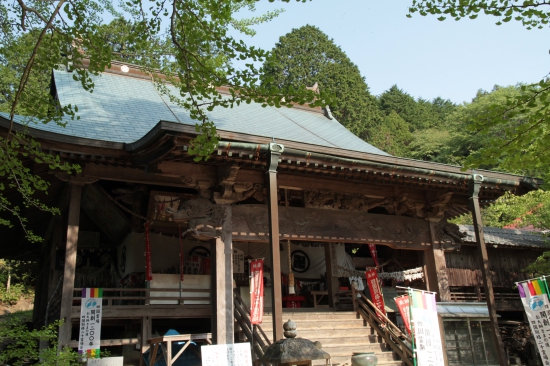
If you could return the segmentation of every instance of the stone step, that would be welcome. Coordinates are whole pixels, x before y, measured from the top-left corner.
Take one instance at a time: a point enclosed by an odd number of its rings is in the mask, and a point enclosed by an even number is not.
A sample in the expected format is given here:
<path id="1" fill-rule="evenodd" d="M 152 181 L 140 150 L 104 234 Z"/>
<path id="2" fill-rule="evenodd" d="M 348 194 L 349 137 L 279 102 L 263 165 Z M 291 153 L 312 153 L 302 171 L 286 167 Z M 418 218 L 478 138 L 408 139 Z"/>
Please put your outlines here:
<path id="1" fill-rule="evenodd" d="M 332 365 L 345 366 L 351 366 L 351 359 L 349 358 L 343 358 L 341 359 L 332 359 Z M 390 361 L 388 362 L 379 362 L 378 361 L 377 366 L 404 366 L 401 361 Z M 324 366 L 326 365 L 325 360 L 316 360 L 312 361 L 312 366 Z"/>
<path id="2" fill-rule="evenodd" d="M 338 344 L 353 345 L 357 345 L 361 347 L 365 346 L 369 347 L 371 346 L 376 347 L 379 349 L 383 348 L 383 343 L 379 342 L 376 336 L 363 335 L 359 337 L 355 336 L 335 337 L 329 334 L 324 337 L 320 336 L 315 337 L 315 341 L 319 341 L 323 346 L 327 345 Z"/>
<path id="3" fill-rule="evenodd" d="M 367 337 L 371 334 L 368 328 L 326 328 L 321 330 L 317 329 L 312 329 L 298 330 L 298 337 L 309 339 L 313 341 L 328 338 L 333 338 L 337 339 L 343 337 Z M 269 338 L 272 336 L 272 332 L 268 332 L 264 331 Z"/>
<path id="4" fill-rule="evenodd" d="M 352 311 L 339 312 L 329 311 L 311 312 L 301 311 L 304 309 L 297 309 L 293 311 L 283 311 L 283 318 L 286 322 L 289 318 L 293 320 L 298 319 L 302 320 L 313 319 L 330 319 L 334 320 L 341 319 L 352 319 L 356 318 L 356 314 Z M 264 321 L 270 321 L 272 317 L 271 313 L 264 313 Z"/>
<path id="5" fill-rule="evenodd" d="M 309 329 L 346 329 L 355 328 L 370 329 L 370 326 L 364 326 L 362 320 L 341 320 L 337 321 L 331 320 L 292 320 L 296 323 L 297 331 Z M 262 323 L 261 328 L 265 331 L 266 329 L 271 331 L 273 329 L 273 325 L 270 321 L 269 323 Z"/>
<path id="6" fill-rule="evenodd" d="M 346 346 L 347 347 L 333 348 L 327 348 L 323 347 L 322 350 L 323 350 L 331 355 L 331 358 L 351 357 L 355 352 L 374 352 L 380 362 L 385 361 L 395 361 L 393 353 L 390 351 L 376 351 L 368 349 L 363 349 L 362 347 Z"/>
<path id="7" fill-rule="evenodd" d="M 350 355 L 340 356 L 331 356 L 331 361 L 333 365 L 338 364 L 338 366 L 351 366 L 351 353 Z M 376 366 L 400 366 L 404 365 L 401 360 L 381 360 L 378 354 L 377 356 L 379 360 Z M 313 366 L 317 366 L 326 365 L 326 360 L 313 360 L 312 363 Z"/>
<path id="8" fill-rule="evenodd" d="M 378 358 L 378 366 L 402 366 L 402 361 L 394 359 L 395 357 L 391 350 L 373 330 L 370 326 L 364 326 L 363 319 L 358 319 L 353 311 L 340 311 L 336 312 L 330 309 L 312 312 L 308 309 L 285 309 L 283 313 L 284 321 L 291 319 L 297 324 L 298 337 L 321 342 L 323 350 L 330 354 L 333 364 L 337 363 L 341 366 L 351 366 L 351 357 L 354 352 L 374 352 Z M 273 327 L 271 313 L 264 313 L 264 321 L 261 327 L 268 337 L 272 336 Z M 315 360 L 312 365 L 325 365 L 325 360 Z"/>

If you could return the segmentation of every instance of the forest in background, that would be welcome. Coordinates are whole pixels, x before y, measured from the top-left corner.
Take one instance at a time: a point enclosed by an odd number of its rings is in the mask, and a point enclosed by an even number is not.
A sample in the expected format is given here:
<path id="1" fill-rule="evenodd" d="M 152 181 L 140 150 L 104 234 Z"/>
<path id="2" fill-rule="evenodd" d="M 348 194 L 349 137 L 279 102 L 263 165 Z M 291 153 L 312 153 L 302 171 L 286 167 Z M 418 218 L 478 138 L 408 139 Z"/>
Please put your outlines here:
<path id="1" fill-rule="evenodd" d="M 505 118 L 504 122 L 485 131 L 479 127 L 479 121 L 495 111 L 496 105 L 506 109 L 506 103 L 522 94 L 526 84 L 511 86 L 494 86 L 492 90 L 479 90 L 469 103 L 457 104 L 441 97 L 430 100 L 412 96 L 395 84 L 378 96 L 371 95 L 367 82 L 356 66 L 333 40 L 315 26 L 307 25 L 280 37 L 279 41 L 272 50 L 272 58 L 265 62 L 266 85 L 282 88 L 318 85 L 320 89 L 330 95 L 330 107 L 333 114 L 346 128 L 372 145 L 394 156 L 461 166 L 466 165 L 468 159 L 479 158 L 481 149 L 494 144 L 495 137 L 507 138 L 507 133 L 521 123 L 525 116 L 521 114 Z M 547 174 L 547 169 L 523 169 L 522 164 L 511 164 L 504 159 L 478 160 L 477 168 L 501 171 L 523 175 L 543 177 Z"/>

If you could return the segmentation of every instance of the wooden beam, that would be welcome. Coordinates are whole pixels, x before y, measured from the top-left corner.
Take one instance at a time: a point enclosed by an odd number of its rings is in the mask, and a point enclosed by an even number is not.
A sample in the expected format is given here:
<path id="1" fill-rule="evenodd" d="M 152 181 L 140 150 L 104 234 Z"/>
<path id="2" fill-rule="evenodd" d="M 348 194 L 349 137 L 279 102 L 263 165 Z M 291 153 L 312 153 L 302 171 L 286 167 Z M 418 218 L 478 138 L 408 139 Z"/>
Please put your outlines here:
<path id="1" fill-rule="evenodd" d="M 231 206 L 225 206 L 225 219 L 222 228 L 222 236 L 216 238 L 215 251 L 216 300 L 215 307 L 216 310 L 215 335 L 214 343 L 218 344 L 234 344 L 234 319 L 233 296 L 233 268 L 232 253 L 231 220 Z"/>
<path id="2" fill-rule="evenodd" d="M 437 226 L 437 222 L 430 222 L 429 224 L 432 246 L 424 251 L 424 259 L 426 274 L 426 282 L 427 290 L 430 291 L 436 292 L 438 301 L 449 301 L 451 300 L 449 283 L 446 268 L 446 264 L 445 255 L 440 243 L 437 239 L 435 233 L 435 226 Z"/>
<path id="3" fill-rule="evenodd" d="M 116 346 L 133 345 L 138 344 L 140 343 L 138 338 L 125 338 L 121 339 L 103 339 L 99 342 L 101 347 Z M 77 340 L 73 340 L 69 343 L 69 347 L 73 348 L 77 348 L 78 346 L 78 342 Z"/>
<path id="4" fill-rule="evenodd" d="M 145 306 L 141 305 L 129 305 L 127 306 L 104 306 L 103 309 L 102 319 L 141 319 L 144 317 L 148 316 L 152 319 L 168 319 L 191 318 L 211 318 L 212 305 L 187 305 L 183 306 L 169 305 L 149 305 Z M 71 316 L 74 323 L 78 324 L 80 317 L 80 306 L 73 306 Z"/>
<path id="5" fill-rule="evenodd" d="M 473 174 L 469 189 L 471 195 L 470 200 L 473 221 L 477 242 L 477 248 L 479 252 L 479 263 L 485 288 L 485 292 L 491 326 L 494 340 L 500 365 L 509 365 L 509 361 L 507 357 L 501 337 L 499 328 L 492 282 L 490 274 L 489 263 L 484 237 L 484 233 L 478 196 L 480 187 L 483 180 L 483 176 L 477 174 Z"/>
<path id="6" fill-rule="evenodd" d="M 153 185 L 159 185 L 181 187 L 186 185 L 181 179 L 174 176 L 168 176 L 158 173 L 149 173 L 144 170 L 135 168 L 121 167 L 109 165 L 104 165 L 91 163 L 87 163 L 83 170 L 83 175 L 94 178 L 104 180 L 109 180 L 133 183 L 137 183 Z M 191 185 L 190 188 L 194 188 Z"/>
<path id="7" fill-rule="evenodd" d="M 289 207 L 279 206 L 276 212 L 280 214 L 280 225 L 284 230 L 280 237 L 284 239 L 323 242 L 340 242 L 364 244 L 368 243 L 385 245 L 396 248 L 423 250 L 431 247 L 431 239 L 429 233 L 429 225 L 425 220 L 402 216 L 393 216 L 345 210 L 333 210 L 313 208 Z M 270 224 L 269 209 L 266 205 L 238 205 L 233 207 L 233 241 L 268 242 L 269 238 L 267 231 Z"/>
<path id="8" fill-rule="evenodd" d="M 282 296 L 281 279 L 280 256 L 279 227 L 277 172 L 278 159 L 284 149 L 284 147 L 275 143 L 270 143 L 270 153 L 268 157 L 269 168 L 266 173 L 266 177 L 268 190 L 268 215 L 269 237 L 271 256 L 272 308 L 273 342 L 283 339 Z"/>
<path id="9" fill-rule="evenodd" d="M 64 322 L 59 330 L 59 342 L 58 349 L 60 350 L 64 347 L 68 346 L 71 339 L 71 315 L 74 285 L 76 261 L 77 247 L 79 227 L 80 211 L 80 206 L 82 194 L 82 186 L 77 184 L 71 184 L 71 194 L 69 207 L 67 233 L 65 258 L 63 278 L 63 285 L 61 301 L 60 319 Z"/>

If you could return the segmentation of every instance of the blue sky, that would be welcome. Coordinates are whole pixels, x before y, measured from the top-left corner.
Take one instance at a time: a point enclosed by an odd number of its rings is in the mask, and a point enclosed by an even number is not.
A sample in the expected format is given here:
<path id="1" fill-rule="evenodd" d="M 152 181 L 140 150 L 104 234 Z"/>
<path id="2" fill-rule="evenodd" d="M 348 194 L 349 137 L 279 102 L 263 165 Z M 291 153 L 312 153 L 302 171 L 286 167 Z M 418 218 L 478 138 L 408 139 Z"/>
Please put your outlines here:
<path id="1" fill-rule="evenodd" d="M 315 25 L 335 41 L 359 68 L 373 94 L 378 95 L 395 84 L 413 96 L 431 99 L 439 96 L 460 103 L 470 101 L 479 89 L 491 90 L 494 85 L 511 85 L 521 82 L 535 82 L 546 76 L 550 71 L 549 39 L 550 29 L 527 30 L 519 23 L 513 21 L 500 26 L 495 25 L 496 17 L 480 16 L 474 20 L 464 19 L 457 22 L 451 19 L 440 22 L 433 16 L 423 17 L 415 14 L 412 19 L 405 17 L 411 0 L 314 0 L 304 3 L 276 1 L 272 3 L 262 0 L 257 4 L 257 13 L 274 8 L 286 8 L 285 12 L 271 22 L 254 27 L 259 34 L 251 38 L 243 38 L 247 43 L 271 50 L 281 36 L 306 24 Z"/>

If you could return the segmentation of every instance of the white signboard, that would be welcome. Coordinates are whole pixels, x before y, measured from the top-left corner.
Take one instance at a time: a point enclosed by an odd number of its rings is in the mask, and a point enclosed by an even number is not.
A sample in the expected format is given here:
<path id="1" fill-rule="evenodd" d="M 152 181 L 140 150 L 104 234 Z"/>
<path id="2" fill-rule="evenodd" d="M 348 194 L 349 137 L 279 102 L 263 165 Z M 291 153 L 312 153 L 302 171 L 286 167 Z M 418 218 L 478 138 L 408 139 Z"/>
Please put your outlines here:
<path id="1" fill-rule="evenodd" d="M 435 299 L 435 293 L 430 293 L 418 291 L 412 291 L 412 297 L 411 311 L 415 343 L 415 348 L 418 366 L 433 366 L 444 365 L 439 323 L 438 318 Z"/>
<path id="2" fill-rule="evenodd" d="M 536 279 L 518 284 L 518 288 L 523 305 L 542 360 L 544 366 L 550 366 L 550 305 L 548 297 L 546 293 L 546 284 L 541 280 Z"/>
<path id="3" fill-rule="evenodd" d="M 107 357 L 99 359 L 88 359 L 87 362 L 87 366 L 123 366 L 123 357 L 121 356 L 119 357 Z"/>
<path id="4" fill-rule="evenodd" d="M 85 355 L 89 358 L 99 357 L 99 353 L 101 336 L 102 295 L 102 289 L 96 288 L 82 288 L 81 314 L 80 321 L 78 353 Z"/>
<path id="5" fill-rule="evenodd" d="M 244 273 L 244 252 L 241 250 L 234 248 L 233 251 L 233 273 Z"/>
<path id="6" fill-rule="evenodd" d="M 236 343 L 238 344 L 215 345 L 203 346 L 201 347 L 202 361 L 202 366 L 252 366 L 252 361 L 250 343 Z"/>

